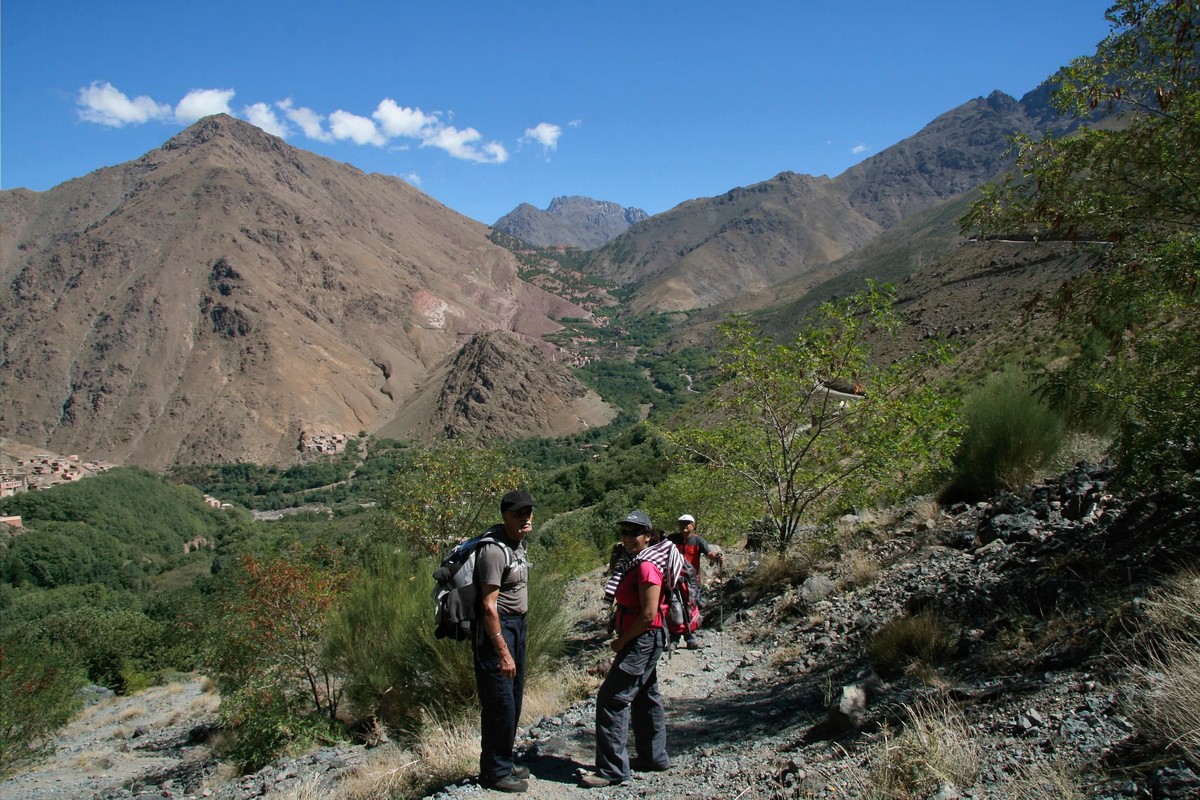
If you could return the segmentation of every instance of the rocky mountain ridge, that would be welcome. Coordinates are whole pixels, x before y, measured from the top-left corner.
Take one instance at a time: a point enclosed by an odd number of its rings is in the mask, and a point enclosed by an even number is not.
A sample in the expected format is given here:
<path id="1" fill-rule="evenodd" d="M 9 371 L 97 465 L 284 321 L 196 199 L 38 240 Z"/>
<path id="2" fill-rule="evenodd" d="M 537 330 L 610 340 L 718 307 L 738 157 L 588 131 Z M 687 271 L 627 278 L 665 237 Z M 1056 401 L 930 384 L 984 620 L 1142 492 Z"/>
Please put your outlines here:
<path id="1" fill-rule="evenodd" d="M 1036 136 L 1048 130 L 1061 134 L 1074 128 L 1076 122 L 1056 115 L 1048 105 L 1049 83 L 1017 100 L 1000 92 L 972 100 L 938 117 L 917 133 L 832 178 L 782 173 L 768 181 L 732 190 L 717 197 L 690 200 L 630 230 L 594 252 L 585 270 L 606 279 L 637 286 L 630 303 L 640 311 L 677 311 L 714 306 L 790 282 L 804 281 L 815 270 L 830 278 L 830 266 L 904 220 L 963 194 L 996 176 L 1011 163 L 1010 140 L 1018 132 Z"/>
<path id="2" fill-rule="evenodd" d="M 689 202 L 645 220 L 590 254 L 572 283 L 553 269 L 532 269 L 492 239 L 499 235 L 394 178 L 372 175 L 295 148 L 246 123 L 224 116 L 208 117 L 136 161 L 95 172 L 40 194 L 19 190 L 0 192 L 0 276 L 12 298 L 0 307 L 5 346 L 0 358 L 0 435 L 37 447 L 158 469 L 176 463 L 248 460 L 263 463 L 295 463 L 304 438 L 385 430 L 468 434 L 488 416 L 464 398 L 444 398 L 442 413 L 472 412 L 472 417 L 418 419 L 435 411 L 432 393 L 476 390 L 478 378 L 446 382 L 444 371 L 475 335 L 491 331 L 509 331 L 533 346 L 567 319 L 591 319 L 599 296 L 633 311 L 770 310 L 778 317 L 794 316 L 807 289 L 867 265 L 851 258 L 907 222 L 953 201 L 1004 163 L 1001 149 L 1009 132 L 1050 125 L 1043 88 L 1018 102 L 997 92 L 946 113 L 917 134 L 834 179 L 785 172 L 765 182 Z M 491 428 L 564 434 L 594 423 L 600 409 L 560 414 L 583 394 L 555 369 L 533 382 L 558 389 L 508 404 L 510 423 Z M 636 211 L 575 196 L 552 202 L 553 217 L 629 223 Z M 516 372 L 538 375 L 554 348 L 513 350 L 530 356 Z M 934 262 L 911 264 L 898 275 L 939 273 Z M 598 277 L 620 292 L 578 291 Z M 531 415 L 528 425 L 512 425 L 510 410 L 525 407 Z M 1021 297 L 1021 287 L 1005 286 L 1005 297 Z"/>
<path id="3" fill-rule="evenodd" d="M 579 196 L 554 197 L 544 212 L 525 202 L 498 220 L 492 227 L 538 247 L 573 247 L 588 251 L 601 246 L 648 217 L 647 213 L 639 208 L 625 208 L 616 203 Z"/>

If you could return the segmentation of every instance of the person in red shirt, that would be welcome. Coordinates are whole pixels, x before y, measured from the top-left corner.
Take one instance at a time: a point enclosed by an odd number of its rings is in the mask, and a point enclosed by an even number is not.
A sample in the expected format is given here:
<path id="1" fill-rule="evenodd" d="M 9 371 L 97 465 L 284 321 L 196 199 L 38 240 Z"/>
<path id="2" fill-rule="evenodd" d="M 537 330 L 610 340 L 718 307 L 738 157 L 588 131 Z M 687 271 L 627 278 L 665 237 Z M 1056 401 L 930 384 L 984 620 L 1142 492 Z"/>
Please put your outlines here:
<path id="1" fill-rule="evenodd" d="M 696 600 L 698 607 L 702 602 L 701 555 L 718 564 L 723 563 L 724 554 L 718 546 L 708 544 L 705 539 L 696 533 L 696 519 L 690 514 L 683 514 L 677 519 L 678 531 L 669 537 L 684 557 L 692 566 L 696 574 L 697 595 Z M 694 632 L 688 632 L 683 639 L 688 649 L 698 649 L 700 645 Z"/>
<path id="2" fill-rule="evenodd" d="M 664 586 L 679 576 L 664 576 L 664 570 L 669 571 L 671 544 L 667 541 L 651 546 L 653 525 L 642 511 L 632 511 L 620 521 L 621 540 L 628 555 L 617 567 L 606 585 L 605 594 L 617 603 L 616 628 L 620 634 L 609 644 L 616 656 L 596 696 L 596 769 L 582 777 L 583 786 L 593 788 L 621 784 L 629 778 L 631 769 L 663 771 L 670 768 L 670 762 L 666 747 L 665 711 L 657 680 L 657 664 L 666 644 Z M 628 754 L 628 736 L 631 722 L 638 756 L 631 761 Z"/>

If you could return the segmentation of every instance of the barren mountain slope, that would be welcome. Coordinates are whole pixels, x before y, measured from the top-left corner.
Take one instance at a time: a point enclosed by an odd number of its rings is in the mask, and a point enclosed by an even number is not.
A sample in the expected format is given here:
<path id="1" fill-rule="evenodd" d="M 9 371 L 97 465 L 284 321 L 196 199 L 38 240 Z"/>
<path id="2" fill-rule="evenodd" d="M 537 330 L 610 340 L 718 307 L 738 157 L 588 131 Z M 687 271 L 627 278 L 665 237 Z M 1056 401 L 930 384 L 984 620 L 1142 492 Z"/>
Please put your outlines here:
<path id="1" fill-rule="evenodd" d="M 1072 123 L 1056 116 L 1047 101 L 1049 89 L 1043 86 L 1018 101 L 1000 92 L 970 101 L 938 117 L 920 131 L 832 179 L 784 172 L 772 180 L 733 190 L 719 197 L 692 200 L 637 226 L 596 252 L 586 268 L 595 274 L 636 288 L 631 301 L 636 310 L 673 311 L 711 307 L 750 294 L 763 294 L 789 281 L 813 285 L 837 274 L 837 261 L 903 221 L 992 179 L 1011 162 L 1011 137 L 1018 132 L 1036 135 L 1048 129 L 1063 133 Z"/>
<path id="2" fill-rule="evenodd" d="M 0 380 L 0 433 L 30 444 L 154 467 L 177 462 L 242 459 L 285 463 L 294 459 L 302 434 L 374 430 L 389 419 L 428 374 L 478 331 L 500 329 L 538 335 L 559 327 L 550 318 L 587 312 L 519 280 L 513 256 L 486 240 L 487 228 L 450 210 L 405 183 L 312 155 L 231 117 L 215 116 L 201 121 L 137 161 L 99 171 L 40 194 L 20 190 L 0 193 L 0 277 L 11 294 L 0 310 L 5 342 Z"/>
<path id="3" fill-rule="evenodd" d="M 632 301 L 635 310 L 671 311 L 707 307 L 749 291 L 760 290 L 783 281 L 811 267 L 837 259 L 874 238 L 881 228 L 852 209 L 828 179 L 785 173 L 747 188 L 736 188 L 718 197 L 693 200 L 647 220 L 595 253 L 586 271 L 620 283 L 641 283 Z"/>
<path id="4" fill-rule="evenodd" d="M 553 435 L 608 424 L 617 413 L 593 391 L 583 386 L 572 374 L 562 352 L 539 340 L 528 340 L 511 333 L 493 331 L 475 335 L 451 361 L 433 375 L 429 384 L 409 401 L 393 421 L 380 430 L 381 435 L 408 440 L 428 441 L 447 437 L 486 441 Z"/>

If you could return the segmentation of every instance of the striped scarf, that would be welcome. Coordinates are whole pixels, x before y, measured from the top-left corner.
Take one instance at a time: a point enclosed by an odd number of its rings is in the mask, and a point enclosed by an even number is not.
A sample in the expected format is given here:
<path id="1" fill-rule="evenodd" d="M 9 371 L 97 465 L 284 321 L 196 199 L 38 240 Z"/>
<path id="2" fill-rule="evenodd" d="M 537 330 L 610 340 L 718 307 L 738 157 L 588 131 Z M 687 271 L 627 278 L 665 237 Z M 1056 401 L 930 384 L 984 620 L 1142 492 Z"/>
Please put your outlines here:
<path id="1" fill-rule="evenodd" d="M 655 565 L 663 575 L 664 588 L 669 591 L 678 579 L 683 569 L 683 559 L 676 546 L 668 539 L 664 538 L 661 542 L 648 546 L 634 556 L 626 556 L 616 567 L 604 587 L 604 595 L 610 601 L 614 599 L 618 586 L 626 573 L 638 563 L 644 561 Z"/>

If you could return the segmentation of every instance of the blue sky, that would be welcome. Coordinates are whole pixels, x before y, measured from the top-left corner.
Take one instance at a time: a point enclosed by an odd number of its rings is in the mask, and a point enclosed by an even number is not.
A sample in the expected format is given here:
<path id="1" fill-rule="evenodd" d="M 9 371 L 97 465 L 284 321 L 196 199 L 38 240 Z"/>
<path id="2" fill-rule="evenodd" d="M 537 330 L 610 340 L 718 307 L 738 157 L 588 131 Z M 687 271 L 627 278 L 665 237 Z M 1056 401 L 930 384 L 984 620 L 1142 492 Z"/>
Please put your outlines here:
<path id="1" fill-rule="evenodd" d="M 205 114 L 223 111 L 253 121 L 297 146 L 363 169 L 403 178 L 458 212 L 489 224 L 524 201 L 543 209 L 557 195 L 583 195 L 659 213 L 687 200 L 766 180 L 783 171 L 832 176 L 912 134 L 944 111 L 996 89 L 1020 97 L 1073 57 L 1092 53 L 1109 28 L 1102 16 L 1108 0 L 863 0 L 837 3 L 808 0 L 549 2 L 311 2 L 307 0 L 139 0 L 6 0 L 0 10 L 0 187 L 43 190 L 93 170 L 137 158 Z"/>

